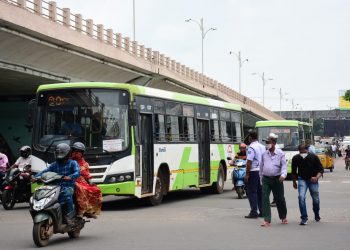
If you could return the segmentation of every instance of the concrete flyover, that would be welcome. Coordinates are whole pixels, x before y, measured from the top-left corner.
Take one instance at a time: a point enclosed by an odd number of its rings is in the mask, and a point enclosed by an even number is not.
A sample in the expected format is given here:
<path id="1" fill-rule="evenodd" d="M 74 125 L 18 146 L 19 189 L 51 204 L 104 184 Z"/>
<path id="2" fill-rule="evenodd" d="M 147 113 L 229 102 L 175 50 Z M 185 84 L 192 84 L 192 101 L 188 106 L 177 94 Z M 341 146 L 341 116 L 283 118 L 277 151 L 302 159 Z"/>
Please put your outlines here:
<path id="1" fill-rule="evenodd" d="M 124 82 L 184 93 L 209 97 L 239 104 L 244 110 L 244 118 L 245 128 L 254 126 L 256 120 L 267 119 L 283 119 L 275 113 L 213 79 L 201 74 L 194 70 L 159 52 L 133 41 L 119 33 L 115 33 L 110 29 L 105 29 L 102 24 L 94 24 L 93 19 L 85 19 L 79 14 L 72 14 L 68 8 L 59 8 L 54 1 L 47 2 L 42 0 L 0 0 L 0 111 L 3 115 L 0 122 L 0 147 L 4 140 L 12 150 L 22 145 L 30 142 L 31 135 L 25 126 L 24 118 L 28 100 L 34 96 L 38 85 L 46 83 L 86 81 Z"/>
<path id="2" fill-rule="evenodd" d="M 41 77 L 50 81 L 107 81 L 130 82 L 138 84 L 146 84 L 152 87 L 214 97 L 240 104 L 245 109 L 265 119 L 279 119 L 279 116 L 250 99 L 240 94 L 218 82 L 203 75 L 168 57 L 127 38 L 119 33 L 115 34 L 111 29 L 105 29 L 102 24 L 95 25 L 91 19 L 84 19 L 78 14 L 71 14 L 68 8 L 59 9 L 53 1 L 48 2 L 40 0 L 1 0 L 0 5 L 0 67 L 4 70 L 15 71 Z M 20 86 L 8 83 L 12 80 L 11 76 L 1 82 L 6 84 L 10 93 L 22 93 L 26 91 L 23 81 L 19 82 Z M 26 84 L 29 91 L 34 84 Z"/>

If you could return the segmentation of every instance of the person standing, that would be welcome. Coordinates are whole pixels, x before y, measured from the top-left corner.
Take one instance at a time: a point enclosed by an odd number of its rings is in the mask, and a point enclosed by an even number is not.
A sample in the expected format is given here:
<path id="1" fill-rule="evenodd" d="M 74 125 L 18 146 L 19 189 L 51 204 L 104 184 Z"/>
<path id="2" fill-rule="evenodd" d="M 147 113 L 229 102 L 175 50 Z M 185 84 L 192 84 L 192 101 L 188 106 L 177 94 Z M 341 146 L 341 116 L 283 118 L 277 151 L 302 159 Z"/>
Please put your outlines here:
<path id="1" fill-rule="evenodd" d="M 277 139 L 278 136 L 272 133 L 265 139 L 266 145 L 266 151 L 262 155 L 262 161 L 260 167 L 260 176 L 262 180 L 262 202 L 264 222 L 261 226 L 267 227 L 271 226 L 271 214 L 270 201 L 269 197 L 272 190 L 274 200 L 275 200 L 279 216 L 283 224 L 288 224 L 287 218 L 287 210 L 286 203 L 284 195 L 284 187 L 283 182 L 287 175 L 287 166 L 285 156 L 282 150 L 276 147 Z"/>
<path id="2" fill-rule="evenodd" d="M 308 219 L 306 204 L 306 193 L 308 189 L 312 198 L 312 203 L 313 207 L 314 217 L 317 222 L 321 220 L 319 212 L 320 210 L 319 185 L 318 180 L 323 174 L 323 170 L 322 165 L 317 155 L 308 152 L 308 145 L 303 143 L 299 145 L 299 154 L 295 155 L 292 159 L 292 169 L 293 185 L 294 189 L 298 189 L 299 209 L 300 209 L 301 217 L 300 225 L 307 225 Z"/>
<path id="3" fill-rule="evenodd" d="M 316 153 L 316 152 L 315 148 L 310 139 L 306 139 L 305 142 L 307 146 L 308 144 L 308 149 L 309 153 L 317 154 Z"/>
<path id="4" fill-rule="evenodd" d="M 334 143 L 331 145 L 332 155 L 335 159 L 337 155 L 337 147 L 335 143 Z"/>
<path id="5" fill-rule="evenodd" d="M 247 185 L 247 194 L 250 206 L 250 213 L 244 218 L 257 218 L 262 216 L 262 191 L 259 174 L 260 165 L 262 161 L 262 155 L 265 150 L 264 146 L 258 142 L 258 136 L 256 130 L 250 130 L 249 133 L 248 139 L 250 143 L 247 153 L 247 164 L 246 175 L 244 179 Z"/>

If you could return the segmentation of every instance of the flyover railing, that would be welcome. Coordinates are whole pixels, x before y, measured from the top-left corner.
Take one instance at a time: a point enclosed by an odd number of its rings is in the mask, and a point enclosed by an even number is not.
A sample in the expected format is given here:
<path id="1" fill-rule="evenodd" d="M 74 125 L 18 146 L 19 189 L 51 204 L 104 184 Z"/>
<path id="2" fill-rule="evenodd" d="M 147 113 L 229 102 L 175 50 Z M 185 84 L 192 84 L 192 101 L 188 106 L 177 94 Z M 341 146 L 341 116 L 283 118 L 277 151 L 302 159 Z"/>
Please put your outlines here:
<path id="1" fill-rule="evenodd" d="M 171 72 L 176 74 L 182 79 L 196 82 L 205 86 L 217 89 L 219 96 L 220 92 L 236 100 L 244 107 L 249 107 L 256 112 L 275 119 L 281 118 L 275 113 L 267 109 L 251 99 L 240 94 L 232 89 L 217 81 L 202 74 L 159 52 L 140 44 L 136 41 L 132 41 L 129 37 L 123 37 L 121 33 L 114 33 L 112 29 L 105 29 L 103 24 L 95 24 L 92 19 L 84 19 L 81 14 L 72 14 L 69 8 L 58 8 L 55 1 L 35 0 L 0 0 L 16 6 L 54 22 L 91 37 L 92 38 L 114 47 L 139 59 L 155 64 L 166 69 Z"/>

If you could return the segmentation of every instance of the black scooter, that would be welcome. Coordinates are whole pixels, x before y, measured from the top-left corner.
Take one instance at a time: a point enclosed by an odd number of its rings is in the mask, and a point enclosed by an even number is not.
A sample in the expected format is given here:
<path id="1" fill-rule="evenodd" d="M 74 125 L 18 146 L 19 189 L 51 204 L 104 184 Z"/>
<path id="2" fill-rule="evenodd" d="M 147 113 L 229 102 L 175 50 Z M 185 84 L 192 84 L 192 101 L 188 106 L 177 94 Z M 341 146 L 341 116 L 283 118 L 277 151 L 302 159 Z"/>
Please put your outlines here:
<path id="1" fill-rule="evenodd" d="M 33 229 L 32 234 L 34 243 L 39 247 L 42 247 L 47 245 L 51 236 L 57 233 L 68 233 L 70 238 L 79 238 L 81 230 L 88 221 L 78 217 L 73 217 L 71 223 L 67 224 L 63 218 L 64 206 L 62 207 L 58 201 L 59 195 L 61 191 L 61 188 L 59 184 L 62 180 L 63 176 L 59 175 L 54 172 L 45 172 L 37 182 L 43 182 L 45 186 L 41 186 L 36 189 L 33 195 L 30 199 L 30 213 L 33 219 Z"/>
<path id="2" fill-rule="evenodd" d="M 31 194 L 30 175 L 30 165 L 25 166 L 23 172 L 17 168 L 12 168 L 8 170 L 5 176 L 3 184 L 3 192 L 1 198 L 4 209 L 9 210 L 13 209 L 14 205 L 17 203 L 25 202 L 29 202 Z"/>

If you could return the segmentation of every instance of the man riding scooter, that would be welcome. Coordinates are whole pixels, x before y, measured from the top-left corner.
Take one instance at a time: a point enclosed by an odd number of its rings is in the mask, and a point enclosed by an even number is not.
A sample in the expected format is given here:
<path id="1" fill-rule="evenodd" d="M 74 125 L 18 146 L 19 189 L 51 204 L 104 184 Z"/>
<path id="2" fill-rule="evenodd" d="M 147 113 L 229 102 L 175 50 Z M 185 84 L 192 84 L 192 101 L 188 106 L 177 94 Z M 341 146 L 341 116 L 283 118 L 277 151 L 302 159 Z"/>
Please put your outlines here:
<path id="1" fill-rule="evenodd" d="M 80 168 L 77 162 L 73 160 L 69 159 L 71 149 L 69 145 L 65 143 L 61 143 L 56 146 L 54 154 L 56 161 L 52 163 L 49 167 L 36 175 L 35 174 L 35 178 L 41 177 L 43 173 L 50 172 L 54 172 L 58 174 L 63 176 L 62 180 L 60 184 L 61 188 L 61 192 L 59 196 L 59 203 L 62 205 L 67 205 L 67 209 L 64 210 L 65 214 L 65 217 L 67 224 L 72 224 L 72 219 L 74 216 L 74 211 L 75 213 L 74 206 L 73 197 L 74 191 L 75 181 L 80 175 Z M 35 181 L 35 179 L 32 180 Z"/>
<path id="2" fill-rule="evenodd" d="M 245 160 L 247 159 L 246 148 L 247 147 L 245 143 L 241 143 L 239 146 L 239 153 L 238 151 L 235 157 L 235 159 L 240 159 Z"/>
<path id="3" fill-rule="evenodd" d="M 246 157 L 247 159 L 246 150 L 246 144 L 242 143 L 239 146 L 239 153 L 238 151 L 235 157 L 230 163 L 231 166 L 235 166 L 235 167 L 232 173 L 232 181 L 234 186 L 233 186 L 232 190 L 236 190 L 238 195 L 239 195 L 239 198 L 242 198 L 245 191 L 244 189 L 245 187 L 243 180 L 243 179 L 245 175 Z M 239 190 L 236 188 L 240 188 Z"/>

